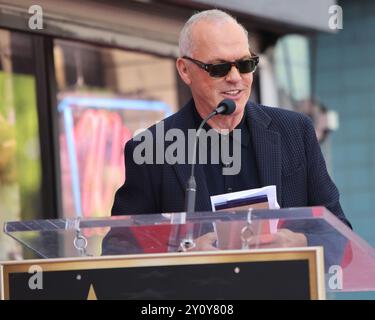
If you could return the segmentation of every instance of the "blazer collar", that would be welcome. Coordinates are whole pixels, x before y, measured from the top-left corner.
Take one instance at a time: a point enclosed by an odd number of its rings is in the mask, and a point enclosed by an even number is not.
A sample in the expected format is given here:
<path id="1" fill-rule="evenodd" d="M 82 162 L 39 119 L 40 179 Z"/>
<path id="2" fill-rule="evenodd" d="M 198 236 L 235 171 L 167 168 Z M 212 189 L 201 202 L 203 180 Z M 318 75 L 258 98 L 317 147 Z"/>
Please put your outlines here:
<path id="1" fill-rule="evenodd" d="M 281 146 L 281 138 L 279 133 L 271 129 L 272 118 L 266 113 L 263 106 L 255 104 L 249 102 L 246 107 L 250 109 L 247 113 L 249 118 L 250 128 L 257 164 L 259 178 L 262 186 L 272 185 L 276 185 L 278 203 L 281 205 L 281 198 L 282 184 L 281 173 L 282 169 Z"/>

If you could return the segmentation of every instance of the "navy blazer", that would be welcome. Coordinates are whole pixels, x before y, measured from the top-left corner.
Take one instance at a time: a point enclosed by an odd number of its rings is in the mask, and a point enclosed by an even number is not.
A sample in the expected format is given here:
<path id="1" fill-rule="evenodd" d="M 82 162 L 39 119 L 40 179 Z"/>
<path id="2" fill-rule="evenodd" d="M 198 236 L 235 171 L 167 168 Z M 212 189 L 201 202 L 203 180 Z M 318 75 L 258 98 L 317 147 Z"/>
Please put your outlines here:
<path id="1" fill-rule="evenodd" d="M 325 162 L 319 146 L 311 120 L 303 114 L 278 108 L 267 107 L 248 102 L 246 106 L 250 124 L 251 138 L 253 143 L 261 186 L 276 185 L 278 202 L 282 208 L 312 206 L 324 206 L 350 227 L 339 203 L 339 192 L 328 174 Z M 147 164 L 137 165 L 133 160 L 133 151 L 138 142 L 131 140 L 126 144 L 125 151 L 126 181 L 116 193 L 111 215 L 122 215 L 152 213 L 179 212 L 184 211 L 186 181 L 189 177 L 191 168 L 189 164 Z M 187 135 L 187 129 L 195 129 L 193 114 L 194 103 L 192 99 L 181 110 L 164 120 L 165 131 L 172 128 L 179 128 Z M 210 197 L 205 179 L 202 166 L 197 164 L 195 171 L 197 184 L 196 205 L 196 211 L 211 211 Z M 155 141 L 155 125 L 150 128 Z M 154 151 L 159 147 L 154 144 Z M 169 146 L 165 142 L 165 149 Z"/>

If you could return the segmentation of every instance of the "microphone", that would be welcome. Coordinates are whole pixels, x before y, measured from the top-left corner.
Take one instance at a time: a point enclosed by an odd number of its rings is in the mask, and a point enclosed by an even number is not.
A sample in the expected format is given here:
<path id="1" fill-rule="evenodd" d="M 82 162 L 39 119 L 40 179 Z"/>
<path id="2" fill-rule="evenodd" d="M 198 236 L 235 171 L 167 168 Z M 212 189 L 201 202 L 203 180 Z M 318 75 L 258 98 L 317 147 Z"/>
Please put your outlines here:
<path id="1" fill-rule="evenodd" d="M 223 99 L 225 100 L 222 100 L 214 111 L 216 113 L 215 115 L 219 114 L 228 115 L 232 114 L 235 111 L 236 107 L 235 103 L 233 100 L 227 99 Z"/>
<path id="2" fill-rule="evenodd" d="M 191 174 L 189 179 L 187 183 L 185 194 L 185 213 L 191 213 L 195 211 L 196 187 L 196 182 L 195 178 L 194 171 L 196 160 L 196 156 L 197 142 L 201 131 L 205 123 L 215 116 L 220 114 L 223 115 L 228 115 L 232 114 L 235 110 L 236 106 L 234 101 L 230 99 L 223 99 L 218 105 L 215 110 L 206 117 L 201 123 L 196 133 L 194 142 L 192 163 L 191 170 Z"/>

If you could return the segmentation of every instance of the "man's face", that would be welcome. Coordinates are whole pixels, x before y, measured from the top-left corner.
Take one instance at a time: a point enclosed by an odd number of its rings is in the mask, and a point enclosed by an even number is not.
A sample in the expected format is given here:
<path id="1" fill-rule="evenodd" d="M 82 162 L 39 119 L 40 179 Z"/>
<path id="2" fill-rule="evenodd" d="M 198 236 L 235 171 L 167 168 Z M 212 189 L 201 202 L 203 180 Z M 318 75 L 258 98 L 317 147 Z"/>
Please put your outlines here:
<path id="1" fill-rule="evenodd" d="M 198 110 L 201 114 L 206 115 L 214 110 L 220 101 L 227 98 L 234 100 L 236 104 L 236 110 L 234 115 L 242 114 L 251 92 L 251 87 L 253 79 L 253 74 L 249 73 L 241 74 L 234 65 L 226 76 L 219 78 L 211 77 L 207 72 L 188 60 L 183 59 L 186 70 L 186 78 L 183 80 L 190 86 L 195 103 Z M 205 63 L 218 63 L 228 61 L 232 61 L 249 58 L 250 55 L 247 37 L 240 26 L 231 21 L 227 21 L 216 23 L 204 21 L 200 21 L 193 27 L 193 47 L 192 58 L 199 60 Z"/>

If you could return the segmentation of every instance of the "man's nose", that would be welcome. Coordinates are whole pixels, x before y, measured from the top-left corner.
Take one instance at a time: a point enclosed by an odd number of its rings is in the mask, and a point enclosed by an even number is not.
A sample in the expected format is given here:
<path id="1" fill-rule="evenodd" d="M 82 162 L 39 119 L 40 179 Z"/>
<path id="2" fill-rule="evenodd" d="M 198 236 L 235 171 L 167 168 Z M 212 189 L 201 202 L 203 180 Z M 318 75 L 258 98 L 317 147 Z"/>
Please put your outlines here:
<path id="1" fill-rule="evenodd" d="M 238 69 L 235 65 L 232 65 L 232 66 L 226 77 L 226 80 L 229 81 L 233 82 L 241 80 L 241 75 Z"/>

